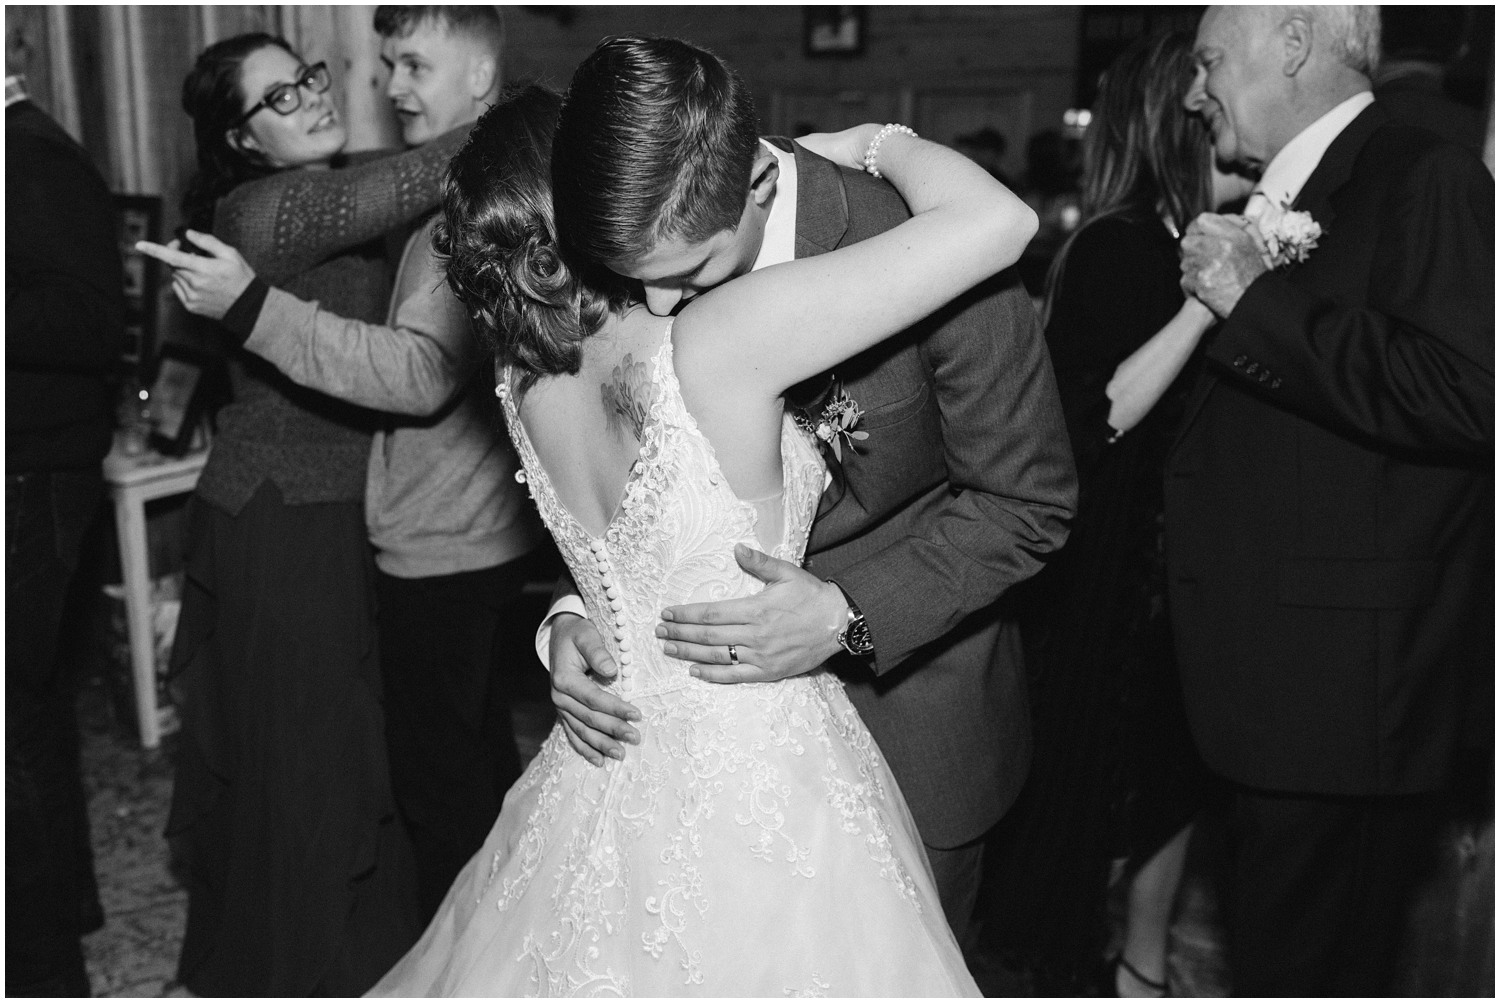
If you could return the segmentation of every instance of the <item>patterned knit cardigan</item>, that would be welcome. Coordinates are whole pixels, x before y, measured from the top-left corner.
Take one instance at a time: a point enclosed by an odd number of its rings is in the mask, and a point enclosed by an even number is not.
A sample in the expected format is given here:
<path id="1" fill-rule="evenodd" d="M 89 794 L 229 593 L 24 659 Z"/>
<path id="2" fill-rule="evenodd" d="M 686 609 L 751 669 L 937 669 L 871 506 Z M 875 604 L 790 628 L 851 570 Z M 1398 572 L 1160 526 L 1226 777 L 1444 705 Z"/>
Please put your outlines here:
<path id="1" fill-rule="evenodd" d="M 378 324 L 385 318 L 391 279 L 381 238 L 387 231 L 415 220 L 437 205 L 445 166 L 468 134 L 460 128 L 418 149 L 334 170 L 289 170 L 236 187 L 215 206 L 215 235 L 237 248 L 262 280 L 340 316 Z M 264 361 L 239 348 L 230 359 L 234 401 L 219 412 L 215 442 L 197 489 L 199 496 L 234 516 L 267 480 L 277 485 L 286 504 L 362 501 L 371 436 L 382 416 L 296 385 Z"/>

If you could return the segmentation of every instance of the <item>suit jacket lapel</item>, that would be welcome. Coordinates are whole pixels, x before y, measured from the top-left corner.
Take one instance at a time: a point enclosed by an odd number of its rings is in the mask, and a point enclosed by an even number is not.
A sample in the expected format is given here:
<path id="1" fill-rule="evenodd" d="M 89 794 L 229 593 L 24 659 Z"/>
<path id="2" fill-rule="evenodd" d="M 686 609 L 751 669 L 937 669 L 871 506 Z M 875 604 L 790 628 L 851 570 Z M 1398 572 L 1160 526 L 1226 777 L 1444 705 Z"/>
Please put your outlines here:
<path id="1" fill-rule="evenodd" d="M 795 255 L 798 259 L 824 253 L 836 249 L 848 229 L 848 207 L 845 189 L 837 167 L 831 162 L 784 138 L 777 137 L 766 140 L 781 150 L 794 152 L 797 172 L 797 196 L 795 234 Z M 820 518 L 843 498 L 847 487 L 842 464 L 828 444 L 820 442 L 820 448 L 833 480 L 821 496 L 817 517 Z M 787 400 L 800 407 L 808 400 L 822 399 L 831 385 L 831 373 L 823 373 L 787 390 Z"/>
<path id="2" fill-rule="evenodd" d="M 1303 187 L 1293 205 L 1293 209 L 1308 212 L 1326 229 L 1332 224 L 1331 198 L 1349 179 L 1358 156 L 1373 132 L 1390 118 L 1378 105 L 1371 104 L 1357 116 L 1330 145 Z"/>
<path id="3" fill-rule="evenodd" d="M 1327 230 L 1332 224 L 1335 216 L 1332 206 L 1333 195 L 1348 181 L 1359 153 L 1374 131 L 1389 120 L 1389 116 L 1376 104 L 1366 108 L 1344 129 L 1328 148 L 1299 193 L 1292 208 L 1298 211 L 1306 211 Z M 1180 443 L 1219 380 L 1206 368 L 1190 393 L 1177 439 Z"/>

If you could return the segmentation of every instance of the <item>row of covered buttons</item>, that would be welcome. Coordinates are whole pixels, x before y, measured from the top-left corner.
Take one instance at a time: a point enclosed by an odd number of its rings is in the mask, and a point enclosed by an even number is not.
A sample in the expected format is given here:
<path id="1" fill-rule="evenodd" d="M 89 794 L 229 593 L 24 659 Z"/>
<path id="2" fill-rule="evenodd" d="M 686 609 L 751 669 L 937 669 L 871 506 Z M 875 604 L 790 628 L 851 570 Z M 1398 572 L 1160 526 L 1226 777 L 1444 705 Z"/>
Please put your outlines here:
<path id="1" fill-rule="evenodd" d="M 1258 383 L 1267 385 L 1269 389 L 1278 389 L 1282 383 L 1280 377 L 1274 377 L 1270 370 L 1251 360 L 1243 354 L 1236 357 L 1232 362 L 1233 368 L 1242 371 L 1248 376 L 1254 376 Z"/>
<path id="2" fill-rule="evenodd" d="M 606 545 L 603 540 L 595 539 L 590 541 L 590 546 L 611 611 L 614 633 L 620 655 L 619 662 L 622 667 L 630 665 L 632 661 L 632 644 L 626 630 L 625 616 L 620 588 L 615 580 Z"/>
<path id="3" fill-rule="evenodd" d="M 503 381 L 496 384 L 495 389 L 495 395 L 504 402 L 509 397 L 509 386 Z M 524 468 L 518 468 L 513 475 L 516 482 L 520 484 L 527 484 L 527 475 Z"/>

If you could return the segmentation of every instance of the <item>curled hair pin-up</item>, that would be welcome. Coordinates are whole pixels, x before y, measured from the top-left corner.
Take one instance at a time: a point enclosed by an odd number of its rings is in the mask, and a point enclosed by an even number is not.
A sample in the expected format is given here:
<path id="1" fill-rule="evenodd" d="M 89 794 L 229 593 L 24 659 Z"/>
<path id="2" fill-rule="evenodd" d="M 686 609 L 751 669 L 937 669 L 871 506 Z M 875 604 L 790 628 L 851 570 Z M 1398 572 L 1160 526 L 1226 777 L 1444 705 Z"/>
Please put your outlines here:
<path id="1" fill-rule="evenodd" d="M 549 158 L 561 97 L 537 85 L 521 85 L 508 90 L 497 104 L 479 119 L 465 144 L 450 163 L 444 186 L 443 217 L 434 232 L 434 248 L 445 257 L 448 283 L 469 310 L 477 334 L 498 358 L 517 367 L 520 375 L 518 390 L 523 392 L 542 375 L 577 374 L 582 362 L 582 344 L 603 325 L 611 309 L 625 302 L 620 290 L 599 292 L 575 272 L 559 248 L 554 225 Z"/>

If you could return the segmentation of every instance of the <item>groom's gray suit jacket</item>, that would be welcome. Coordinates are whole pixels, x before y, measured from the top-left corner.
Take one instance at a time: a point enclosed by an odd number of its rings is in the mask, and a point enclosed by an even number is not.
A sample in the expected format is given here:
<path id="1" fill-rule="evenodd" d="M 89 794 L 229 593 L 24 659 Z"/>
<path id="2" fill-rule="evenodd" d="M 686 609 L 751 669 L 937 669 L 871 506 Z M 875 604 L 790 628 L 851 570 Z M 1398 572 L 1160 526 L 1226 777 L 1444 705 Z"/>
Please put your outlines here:
<path id="1" fill-rule="evenodd" d="M 866 615 L 875 645 L 873 664 L 841 655 L 835 667 L 895 773 L 926 844 L 944 849 L 981 836 L 1013 802 L 1027 773 L 1031 747 L 1030 722 L 1018 632 L 997 601 L 1009 587 L 1037 572 L 1045 555 L 1062 545 L 1076 501 L 1076 477 L 1050 362 L 1030 300 L 1012 268 L 926 320 L 836 368 L 839 381 L 866 413 L 859 426 L 869 436 L 843 452 L 841 477 L 826 496 L 808 547 L 808 568 L 844 587 Z M 885 231 L 911 215 L 889 183 L 836 165 L 797 146 L 796 257 L 824 253 Z"/>

